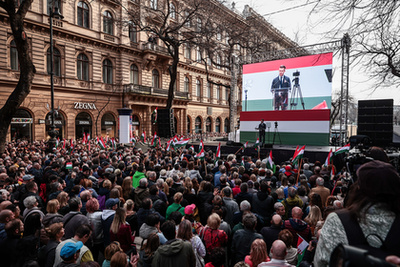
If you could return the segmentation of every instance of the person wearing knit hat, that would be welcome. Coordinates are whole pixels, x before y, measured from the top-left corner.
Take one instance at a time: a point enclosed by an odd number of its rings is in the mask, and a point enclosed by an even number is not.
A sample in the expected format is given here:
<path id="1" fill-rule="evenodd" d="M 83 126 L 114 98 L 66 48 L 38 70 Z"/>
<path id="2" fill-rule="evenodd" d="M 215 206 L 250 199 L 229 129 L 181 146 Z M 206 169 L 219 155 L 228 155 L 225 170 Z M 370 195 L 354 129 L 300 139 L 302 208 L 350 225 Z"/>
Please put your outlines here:
<path id="1" fill-rule="evenodd" d="M 366 246 L 377 248 L 377 251 L 383 255 L 395 255 L 400 256 L 400 243 L 397 241 L 399 237 L 395 233 L 400 231 L 400 178 L 398 172 L 391 164 L 378 160 L 374 160 L 361 165 L 357 171 L 357 181 L 351 186 L 345 208 L 329 214 L 322 228 L 314 260 L 317 266 L 328 266 L 332 252 L 339 244 L 355 246 L 362 244 Z M 379 249 L 385 245 L 386 250 Z"/>

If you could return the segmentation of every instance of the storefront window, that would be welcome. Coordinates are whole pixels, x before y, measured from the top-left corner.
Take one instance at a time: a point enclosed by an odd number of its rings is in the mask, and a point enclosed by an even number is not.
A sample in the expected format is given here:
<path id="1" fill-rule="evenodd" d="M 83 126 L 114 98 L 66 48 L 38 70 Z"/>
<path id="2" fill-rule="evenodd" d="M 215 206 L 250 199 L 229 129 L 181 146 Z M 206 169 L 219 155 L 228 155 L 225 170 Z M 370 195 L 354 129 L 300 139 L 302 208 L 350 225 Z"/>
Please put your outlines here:
<path id="1" fill-rule="evenodd" d="M 10 127 L 11 139 L 15 140 L 18 139 L 22 139 L 32 141 L 32 130 L 33 120 L 31 114 L 27 111 L 23 109 L 18 109 L 20 110 L 17 110 L 13 118 L 12 118 Z"/>
<path id="2" fill-rule="evenodd" d="M 75 123 L 76 127 L 75 128 L 75 137 L 76 139 L 83 138 L 83 137 L 84 132 L 87 136 L 88 133 L 93 139 L 92 130 L 92 119 L 90 115 L 86 112 L 81 112 L 76 116 Z"/>
<path id="3" fill-rule="evenodd" d="M 109 113 L 107 113 L 103 115 L 101 122 L 101 135 L 103 136 L 107 136 L 111 138 L 116 136 L 116 123 L 115 119 L 113 115 Z"/>

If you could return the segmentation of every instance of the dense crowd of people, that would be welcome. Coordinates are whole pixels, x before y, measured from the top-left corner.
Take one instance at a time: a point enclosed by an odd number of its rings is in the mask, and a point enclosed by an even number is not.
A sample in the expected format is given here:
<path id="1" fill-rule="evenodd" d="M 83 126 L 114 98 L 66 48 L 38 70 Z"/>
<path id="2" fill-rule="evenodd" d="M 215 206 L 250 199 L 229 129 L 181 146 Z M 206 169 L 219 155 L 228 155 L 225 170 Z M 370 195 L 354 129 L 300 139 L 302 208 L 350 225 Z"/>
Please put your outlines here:
<path id="1" fill-rule="evenodd" d="M 280 163 L 273 171 L 267 168 L 267 159 L 259 159 L 244 155 L 239 161 L 233 153 L 216 160 L 214 151 L 206 151 L 204 160 L 196 158 L 194 151 L 184 148 L 168 151 L 163 148 L 144 149 L 124 146 L 102 150 L 92 141 L 88 145 L 77 141 L 73 147 L 58 147 L 47 154 L 45 142 L 12 141 L 0 158 L 0 255 L 3 266 L 155 266 L 194 266 L 198 267 L 241 266 L 328 266 L 333 252 L 339 244 L 361 247 L 380 259 L 388 256 L 389 263 L 400 264 L 400 228 L 400 179 L 397 170 L 390 164 L 382 149 L 374 148 L 371 155 L 376 159 L 360 166 L 357 171 L 357 178 L 349 179 L 344 170 L 332 175 L 330 167 L 303 159 L 300 167 L 289 161 Z"/>

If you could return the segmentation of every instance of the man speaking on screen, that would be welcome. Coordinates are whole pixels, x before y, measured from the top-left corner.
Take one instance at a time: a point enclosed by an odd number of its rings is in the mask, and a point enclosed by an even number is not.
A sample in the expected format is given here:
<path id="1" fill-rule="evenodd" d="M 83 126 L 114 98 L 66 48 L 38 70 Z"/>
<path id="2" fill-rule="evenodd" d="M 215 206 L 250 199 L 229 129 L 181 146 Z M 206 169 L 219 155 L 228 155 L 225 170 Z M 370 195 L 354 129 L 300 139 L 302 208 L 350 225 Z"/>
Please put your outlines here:
<path id="1" fill-rule="evenodd" d="M 291 91 L 291 83 L 290 78 L 284 75 L 285 73 L 286 68 L 283 64 L 279 68 L 279 76 L 273 79 L 271 87 L 271 92 L 274 93 L 274 109 L 277 110 L 287 110 L 288 104 L 288 94 L 290 89 Z"/>

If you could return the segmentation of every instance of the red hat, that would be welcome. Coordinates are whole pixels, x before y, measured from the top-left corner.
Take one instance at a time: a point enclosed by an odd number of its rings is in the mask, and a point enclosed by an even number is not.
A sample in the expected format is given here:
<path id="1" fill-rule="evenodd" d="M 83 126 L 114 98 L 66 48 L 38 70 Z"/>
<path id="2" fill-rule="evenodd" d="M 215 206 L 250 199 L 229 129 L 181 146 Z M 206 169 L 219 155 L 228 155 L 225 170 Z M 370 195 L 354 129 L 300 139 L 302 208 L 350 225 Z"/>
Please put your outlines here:
<path id="1" fill-rule="evenodd" d="M 186 215 L 190 215 L 193 214 L 196 207 L 196 205 L 194 204 L 190 204 L 192 205 L 187 205 L 184 210 L 184 211 Z"/>

